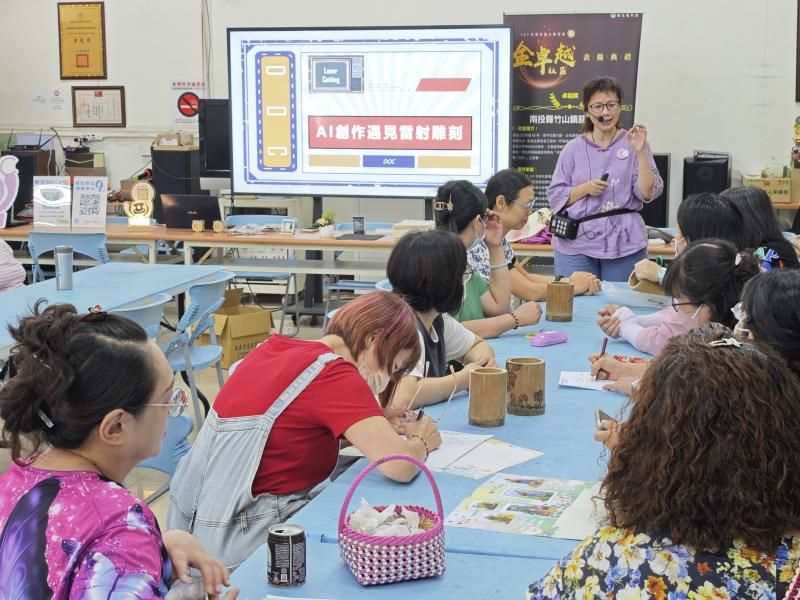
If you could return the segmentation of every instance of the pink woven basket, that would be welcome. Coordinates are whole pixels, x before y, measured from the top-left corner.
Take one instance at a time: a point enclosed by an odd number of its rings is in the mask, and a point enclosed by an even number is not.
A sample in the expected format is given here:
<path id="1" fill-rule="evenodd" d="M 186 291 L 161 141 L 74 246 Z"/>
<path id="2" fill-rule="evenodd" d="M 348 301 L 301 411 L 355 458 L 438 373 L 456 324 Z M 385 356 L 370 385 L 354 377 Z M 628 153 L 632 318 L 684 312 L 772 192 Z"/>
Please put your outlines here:
<path id="1" fill-rule="evenodd" d="M 387 456 L 368 465 L 353 482 L 348 491 L 339 515 L 338 534 L 341 557 L 361 585 L 372 585 L 424 578 L 441 575 L 445 572 L 444 517 L 440 494 L 433 476 L 425 464 L 410 456 L 396 454 Z M 436 514 L 422 507 L 410 505 L 404 507 L 418 513 L 420 518 L 432 521 L 435 525 L 421 533 L 410 536 L 375 536 L 358 533 L 349 527 L 350 516 L 345 515 L 357 487 L 367 474 L 381 464 L 393 460 L 405 460 L 418 466 L 426 476 L 432 487 L 436 503 Z M 403 506 L 396 506 L 396 511 L 399 515 Z M 375 510 L 382 510 L 385 506 L 375 506 Z"/>

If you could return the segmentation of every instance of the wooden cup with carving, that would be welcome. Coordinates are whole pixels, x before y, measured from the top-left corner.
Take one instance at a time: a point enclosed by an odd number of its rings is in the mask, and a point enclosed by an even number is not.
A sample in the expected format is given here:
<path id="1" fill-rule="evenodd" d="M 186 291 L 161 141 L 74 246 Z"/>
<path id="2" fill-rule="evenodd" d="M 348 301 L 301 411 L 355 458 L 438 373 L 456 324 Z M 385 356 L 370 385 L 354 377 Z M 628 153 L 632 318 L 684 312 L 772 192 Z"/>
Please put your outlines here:
<path id="1" fill-rule="evenodd" d="M 573 315 L 573 306 L 574 286 L 571 282 L 554 281 L 547 284 L 546 299 L 546 313 L 545 317 L 547 321 L 563 322 L 572 321 Z"/>
<path id="2" fill-rule="evenodd" d="M 495 427 L 504 425 L 506 410 L 507 386 L 507 374 L 505 369 L 493 367 L 483 367 L 473 370 L 470 374 L 469 403 L 468 417 L 470 425 L 481 427 Z"/>
<path id="3" fill-rule="evenodd" d="M 508 414 L 523 416 L 542 415 L 545 411 L 545 363 L 543 359 L 526 357 L 519 357 L 506 360 L 507 380 L 507 410 Z"/>

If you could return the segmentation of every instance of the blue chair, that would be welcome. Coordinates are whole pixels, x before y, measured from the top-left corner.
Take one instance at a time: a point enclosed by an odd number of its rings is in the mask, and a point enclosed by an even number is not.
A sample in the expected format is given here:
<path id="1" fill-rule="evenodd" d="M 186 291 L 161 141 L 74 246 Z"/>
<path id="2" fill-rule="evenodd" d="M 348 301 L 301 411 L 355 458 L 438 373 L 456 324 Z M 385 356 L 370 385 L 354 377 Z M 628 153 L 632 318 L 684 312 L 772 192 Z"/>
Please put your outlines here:
<path id="1" fill-rule="evenodd" d="M 188 437 L 194 426 L 191 418 L 185 413 L 177 417 L 168 416 L 167 426 L 160 453 L 154 457 L 148 458 L 136 465 L 137 468 L 144 468 L 156 470 L 167 474 L 171 478 L 174 474 L 181 459 L 187 454 L 191 447 Z M 143 500 L 150 504 L 169 490 L 170 482 L 169 481 Z"/>
<path id="2" fill-rule="evenodd" d="M 187 453 L 191 447 L 188 438 L 193 428 L 193 423 L 189 415 L 183 414 L 177 417 L 168 416 L 167 426 L 161 449 L 158 455 L 144 460 L 138 464 L 136 468 L 144 468 L 156 470 L 165 473 L 171 478 L 174 473 L 181 458 Z M 173 298 L 167 294 L 158 294 L 152 298 L 132 307 L 117 309 L 110 312 L 125 316 L 142 326 L 151 338 L 155 338 L 159 331 L 164 305 Z M 169 481 L 143 500 L 148 503 L 152 502 L 169 490 Z"/>
<path id="3" fill-rule="evenodd" d="M 381 291 L 387 291 L 392 292 L 393 288 L 388 278 L 378 281 L 375 285 L 376 290 Z"/>
<path id="4" fill-rule="evenodd" d="M 224 385 L 221 364 L 222 348 L 217 342 L 214 330 L 214 312 L 224 303 L 224 293 L 229 281 L 234 278 L 234 274 L 226 271 L 219 271 L 208 281 L 196 284 L 189 289 L 190 302 L 176 328 L 175 334 L 169 342 L 159 345 L 167 358 L 174 372 L 187 372 L 198 431 L 204 419 L 202 412 L 194 374 L 194 370 L 202 370 L 214 365 L 216 369 L 219 387 Z M 209 345 L 196 345 L 197 338 L 208 330 L 210 339 Z"/>
<path id="5" fill-rule="evenodd" d="M 109 263 L 110 259 L 106 246 L 106 233 L 45 232 L 30 232 L 28 238 L 28 246 L 33 262 L 33 283 L 46 279 L 39 263 L 40 258 L 44 253 L 53 252 L 56 246 L 65 245 L 71 246 L 75 252 L 93 259 L 101 263 Z"/>
<path id="6" fill-rule="evenodd" d="M 154 339 L 158 336 L 164 309 L 164 305 L 173 299 L 169 294 L 162 293 L 156 295 L 149 299 L 131 306 L 115 309 L 110 312 L 122 315 L 132 320 L 144 328 L 149 338 Z"/>
<path id="7" fill-rule="evenodd" d="M 366 292 L 373 291 L 377 282 L 366 280 L 339 280 L 337 276 L 331 275 L 331 281 L 326 285 L 327 293 L 322 329 L 325 331 L 327 324 L 333 292 L 337 294 L 336 303 L 341 305 L 341 291 Z M 391 229 L 393 224 L 389 222 L 377 222 L 365 222 L 365 231 L 373 231 L 377 229 Z M 335 224 L 335 230 L 338 232 L 353 232 L 353 227 L 352 223 Z M 342 251 L 338 251 L 333 254 L 336 260 L 341 255 Z"/>
<path id="8" fill-rule="evenodd" d="M 299 333 L 300 310 L 296 273 L 267 272 L 254 271 L 252 272 L 237 272 L 236 277 L 244 279 L 246 282 L 257 281 L 285 282 L 285 288 L 282 303 L 282 311 L 279 329 L 279 333 L 283 335 L 290 287 L 292 281 L 294 281 L 294 304 L 295 330 L 290 334 L 285 334 L 289 337 L 294 337 Z M 287 217 L 276 215 L 231 215 L 226 218 L 227 227 L 235 227 L 249 224 L 262 225 L 281 225 Z M 293 261 L 296 257 L 295 250 L 287 250 L 285 258 Z M 292 218 L 296 226 L 297 220 Z"/>

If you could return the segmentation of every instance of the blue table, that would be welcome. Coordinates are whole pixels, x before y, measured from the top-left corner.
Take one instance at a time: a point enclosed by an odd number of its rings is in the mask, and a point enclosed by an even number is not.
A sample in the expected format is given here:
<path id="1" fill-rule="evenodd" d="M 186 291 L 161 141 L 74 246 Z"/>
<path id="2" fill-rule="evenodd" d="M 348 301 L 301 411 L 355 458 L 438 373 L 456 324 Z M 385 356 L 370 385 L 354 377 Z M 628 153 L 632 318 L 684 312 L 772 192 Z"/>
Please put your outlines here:
<path id="1" fill-rule="evenodd" d="M 17 322 L 21 316 L 30 313 L 32 307 L 39 298 L 44 298 L 50 303 L 70 303 L 83 312 L 90 306 L 98 304 L 108 311 L 135 303 L 158 293 L 176 294 L 187 291 L 191 286 L 222 270 L 221 266 L 162 265 L 135 263 L 116 263 L 112 262 L 76 272 L 73 276 L 74 281 L 73 290 L 57 290 L 55 278 L 5 292 L 0 295 L 0 358 L 6 356 L 13 341 L 4 325 Z"/>
<path id="2" fill-rule="evenodd" d="M 489 557 L 447 552 L 446 557 L 446 572 L 440 577 L 375 586 L 361 586 L 340 558 L 338 545 L 310 541 L 307 546 L 307 579 L 305 585 L 294 588 L 270 587 L 266 582 L 266 545 L 260 548 L 232 574 L 232 586 L 240 589 L 239 600 L 263 600 L 268 594 L 290 597 L 344 600 L 381 597 L 381 599 L 448 598 L 464 597 L 485 599 L 496 598 L 522 598 L 528 585 L 542 577 L 553 565 L 553 561 L 505 557 Z"/>
<path id="3" fill-rule="evenodd" d="M 501 366 L 510 357 L 529 356 L 543 358 L 546 363 L 546 413 L 541 416 L 506 416 L 505 426 L 487 429 L 470 426 L 467 419 L 468 397 L 466 393 L 458 394 L 439 425 L 440 429 L 492 435 L 498 439 L 520 446 L 544 452 L 543 456 L 507 469 L 508 473 L 591 481 L 601 480 L 605 472 L 608 452 L 594 440 L 594 409 L 599 408 L 612 415 L 618 414 L 626 399 L 616 393 L 558 387 L 558 377 L 562 370 L 574 371 L 589 370 L 588 356 L 600 351 L 604 335 L 596 323 L 596 311 L 607 303 L 606 298 L 600 297 L 576 297 L 574 307 L 574 321 L 567 323 L 552 323 L 544 321 L 533 327 L 510 332 L 491 342 Z M 447 527 L 445 539 L 447 551 L 464 553 L 532 558 L 558 559 L 572 550 L 578 541 L 553 538 L 501 533 L 475 529 Z M 336 544 L 338 514 L 348 488 L 367 463 L 364 458 L 346 471 L 291 519 L 304 526 L 309 537 Z M 420 476 L 408 485 L 400 485 L 372 472 L 361 484 L 354 495 L 351 512 L 362 497 L 372 504 L 407 503 L 433 507 L 434 501 L 427 480 Z M 486 479 L 475 480 L 437 472 L 435 477 L 441 492 L 445 517 Z M 567 331 L 568 343 L 542 348 L 531 347 L 525 333 L 543 328 Z M 623 340 L 609 340 L 607 352 L 611 354 L 643 355 Z M 436 419 L 445 406 L 441 404 L 427 408 L 426 413 Z"/>

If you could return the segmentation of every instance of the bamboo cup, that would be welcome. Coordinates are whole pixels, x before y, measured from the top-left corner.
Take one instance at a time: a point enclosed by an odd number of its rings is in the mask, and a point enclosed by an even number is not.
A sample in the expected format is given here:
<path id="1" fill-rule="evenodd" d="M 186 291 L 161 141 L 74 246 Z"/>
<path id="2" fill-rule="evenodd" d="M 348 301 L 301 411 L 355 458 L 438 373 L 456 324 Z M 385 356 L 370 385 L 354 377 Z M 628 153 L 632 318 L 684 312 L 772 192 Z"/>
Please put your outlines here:
<path id="1" fill-rule="evenodd" d="M 484 367 L 473 370 L 470 374 L 469 409 L 468 413 L 470 425 L 481 427 L 496 427 L 504 424 L 506 408 L 507 384 L 507 374 L 505 369 L 492 367 Z"/>
<path id="2" fill-rule="evenodd" d="M 641 280 L 636 277 L 635 272 L 632 272 L 629 278 L 628 283 L 630 289 L 643 293 L 658 295 L 663 296 L 667 295 L 664 289 L 660 284 L 646 280 Z"/>
<path id="3" fill-rule="evenodd" d="M 545 414 L 545 364 L 544 360 L 537 358 L 519 357 L 506 360 L 507 380 L 507 412 L 513 415 L 528 416 Z"/>
<path id="4" fill-rule="evenodd" d="M 546 301 L 546 320 L 550 321 L 563 322 L 571 321 L 573 316 L 573 305 L 574 285 L 568 282 L 554 281 L 547 284 Z"/>

